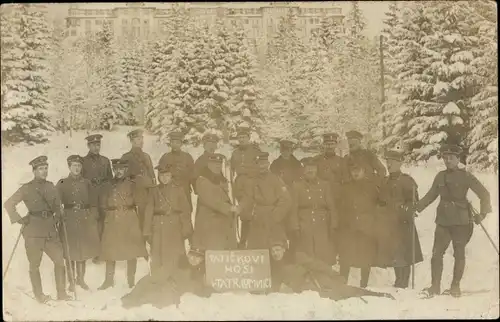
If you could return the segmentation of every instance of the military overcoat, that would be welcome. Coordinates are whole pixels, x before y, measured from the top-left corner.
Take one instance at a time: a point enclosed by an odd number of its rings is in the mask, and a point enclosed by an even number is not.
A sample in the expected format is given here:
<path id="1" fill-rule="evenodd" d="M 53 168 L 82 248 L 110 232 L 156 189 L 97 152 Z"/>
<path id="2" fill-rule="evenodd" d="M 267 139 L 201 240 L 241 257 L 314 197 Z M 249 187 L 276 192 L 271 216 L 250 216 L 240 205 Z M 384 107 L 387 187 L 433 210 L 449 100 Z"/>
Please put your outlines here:
<path id="1" fill-rule="evenodd" d="M 101 243 L 101 251 L 100 258 L 103 260 L 117 261 L 133 259 L 147 256 L 144 238 L 140 227 L 139 218 L 137 212 L 137 188 L 135 183 L 126 177 L 121 179 L 114 179 L 104 185 L 99 201 L 99 205 L 104 214 L 104 222 L 103 233 Z"/>
<path id="2" fill-rule="evenodd" d="M 177 266 L 179 258 L 185 254 L 184 240 L 190 236 L 193 230 L 191 220 L 190 208 L 186 197 L 183 188 L 173 183 L 166 184 L 168 185 L 161 184 L 151 189 L 145 212 L 145 219 L 143 231 L 144 236 L 149 237 L 151 241 L 151 251 L 150 249 L 152 275 L 159 273 L 168 275 L 169 272 Z"/>
<path id="3" fill-rule="evenodd" d="M 213 173 L 207 168 L 201 174 L 196 183 L 196 187 L 198 194 L 198 199 L 194 226 L 193 243 L 192 247 L 202 250 L 226 250 L 235 249 L 237 245 L 236 236 L 236 218 L 233 212 L 231 212 L 231 201 L 228 192 L 228 181 L 221 175 L 217 175 Z"/>
<path id="4" fill-rule="evenodd" d="M 56 186 L 64 207 L 64 221 L 66 228 L 67 235 L 64 240 L 68 242 L 69 254 L 69 258 L 74 261 L 82 261 L 93 258 L 99 255 L 100 251 L 100 242 L 98 226 L 98 210 L 95 204 L 91 205 L 92 186 L 90 181 L 80 176 L 70 175 L 63 179 L 59 180 Z"/>
<path id="5" fill-rule="evenodd" d="M 333 242 L 332 235 L 337 226 L 338 221 L 336 208 L 329 184 L 325 181 L 319 179 L 309 180 L 303 179 L 294 183 L 292 190 L 292 200 L 291 217 L 292 229 L 299 232 L 299 242 L 296 249 L 306 253 L 327 263 L 334 263 L 333 253 L 332 248 L 334 247 Z"/>

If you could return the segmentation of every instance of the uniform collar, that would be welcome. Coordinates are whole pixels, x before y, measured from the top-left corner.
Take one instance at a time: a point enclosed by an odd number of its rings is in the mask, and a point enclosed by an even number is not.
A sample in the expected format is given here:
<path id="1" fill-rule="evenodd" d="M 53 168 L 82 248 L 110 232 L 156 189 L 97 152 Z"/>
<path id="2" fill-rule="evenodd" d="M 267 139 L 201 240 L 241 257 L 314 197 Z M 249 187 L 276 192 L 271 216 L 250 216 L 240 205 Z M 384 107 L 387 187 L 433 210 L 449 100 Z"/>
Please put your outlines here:
<path id="1" fill-rule="evenodd" d="M 144 152 L 142 150 L 142 148 L 136 147 L 132 147 L 130 151 L 133 153 L 140 153 Z"/>
<path id="2" fill-rule="evenodd" d="M 37 178 L 35 177 L 32 181 L 32 182 L 37 183 L 41 183 L 46 182 L 46 180 L 41 178 Z"/>
<path id="3" fill-rule="evenodd" d="M 396 171 L 398 172 L 389 173 L 389 178 L 394 179 L 399 178 L 402 174 L 402 172 L 400 171 Z"/>
<path id="4" fill-rule="evenodd" d="M 76 175 L 76 176 L 70 173 L 68 176 L 69 179 L 76 181 L 80 180 L 82 177 L 81 173 L 80 175 Z"/>
<path id="5" fill-rule="evenodd" d="M 100 154 L 91 153 L 90 150 L 87 155 L 88 156 L 94 159 L 98 158 L 100 155 Z"/>
<path id="6" fill-rule="evenodd" d="M 323 155 L 324 158 L 326 159 L 337 156 L 335 152 L 324 152 Z"/>

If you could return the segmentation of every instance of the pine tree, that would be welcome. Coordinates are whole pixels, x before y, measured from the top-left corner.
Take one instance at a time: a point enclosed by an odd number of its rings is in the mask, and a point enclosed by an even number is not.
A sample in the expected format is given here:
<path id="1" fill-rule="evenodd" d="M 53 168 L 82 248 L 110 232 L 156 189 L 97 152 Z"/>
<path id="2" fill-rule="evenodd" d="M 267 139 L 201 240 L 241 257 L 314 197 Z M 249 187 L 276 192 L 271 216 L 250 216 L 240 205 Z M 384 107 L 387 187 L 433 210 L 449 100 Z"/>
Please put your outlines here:
<path id="1" fill-rule="evenodd" d="M 346 18 L 346 22 L 348 30 L 348 34 L 346 46 L 347 46 L 350 56 L 354 58 L 362 56 L 364 47 L 363 44 L 366 40 L 364 33 L 366 26 L 366 19 L 360 7 L 358 1 L 351 1 L 351 8 Z"/>
<path id="2" fill-rule="evenodd" d="M 51 106 L 49 100 L 49 93 L 50 85 L 48 64 L 46 53 L 49 49 L 49 31 L 43 7 L 39 5 L 29 4 L 22 4 L 2 6 L 2 35 L 1 39 L 2 51 L 2 104 L 1 108 L 2 122 L 2 144 L 8 144 L 20 142 L 25 142 L 30 144 L 47 142 L 47 137 L 54 129 L 50 123 L 49 117 Z"/>
<path id="3" fill-rule="evenodd" d="M 471 104 L 471 130 L 468 135 L 469 153 L 467 163 L 475 166 L 480 169 L 493 169 L 497 171 L 498 166 L 498 74 L 496 66 L 498 66 L 497 57 L 497 39 L 496 8 L 495 3 L 488 1 L 470 2 L 474 9 L 473 14 L 477 19 L 477 26 L 479 34 L 479 44 L 480 52 L 476 58 L 472 61 L 472 65 L 476 68 L 480 90 L 472 99 Z"/>

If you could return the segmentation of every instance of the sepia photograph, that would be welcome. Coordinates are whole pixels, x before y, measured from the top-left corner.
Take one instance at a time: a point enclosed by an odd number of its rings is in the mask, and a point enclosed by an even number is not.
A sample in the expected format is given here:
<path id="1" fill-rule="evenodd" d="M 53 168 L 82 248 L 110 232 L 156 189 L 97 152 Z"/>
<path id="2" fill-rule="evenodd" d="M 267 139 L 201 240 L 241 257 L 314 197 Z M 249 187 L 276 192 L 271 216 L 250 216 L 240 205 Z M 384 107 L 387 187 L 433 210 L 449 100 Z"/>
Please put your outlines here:
<path id="1" fill-rule="evenodd" d="M 499 319 L 500 301 L 498 179 L 498 38 L 497 3 L 492 0 L 462 1 L 345 1 L 4 3 L 0 6 L 1 128 L 3 321 L 177 321 Z"/>

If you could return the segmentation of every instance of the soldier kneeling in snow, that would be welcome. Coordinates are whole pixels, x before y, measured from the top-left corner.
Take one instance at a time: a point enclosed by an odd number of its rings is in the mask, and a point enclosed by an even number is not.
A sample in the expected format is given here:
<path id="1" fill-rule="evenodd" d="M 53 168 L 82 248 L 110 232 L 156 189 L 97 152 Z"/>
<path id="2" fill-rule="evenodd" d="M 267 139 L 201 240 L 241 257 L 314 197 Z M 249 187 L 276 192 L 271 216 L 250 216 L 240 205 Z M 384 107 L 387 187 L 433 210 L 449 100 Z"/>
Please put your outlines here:
<path id="1" fill-rule="evenodd" d="M 293 292 L 298 293 L 308 290 L 317 291 L 321 297 L 328 298 L 335 300 L 340 300 L 352 297 L 372 296 L 393 298 L 391 294 L 370 291 L 365 289 L 349 286 L 344 283 L 344 279 L 330 266 L 324 262 L 299 251 L 294 254 L 286 251 L 286 245 L 280 242 L 276 242 L 271 249 L 271 256 L 276 263 L 281 263 L 273 266 L 272 284 L 279 289 L 280 286 L 284 285 L 292 290 Z"/>

